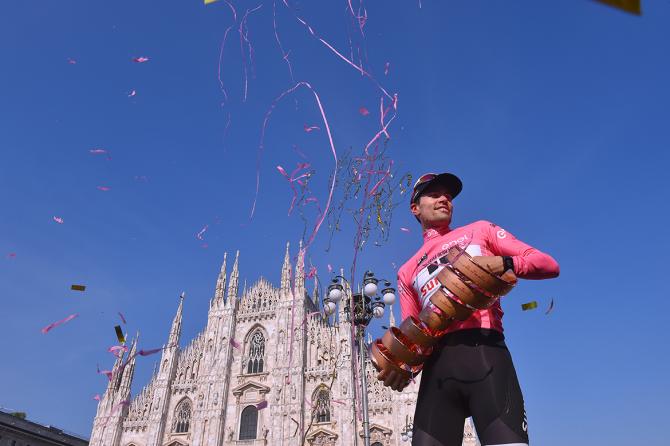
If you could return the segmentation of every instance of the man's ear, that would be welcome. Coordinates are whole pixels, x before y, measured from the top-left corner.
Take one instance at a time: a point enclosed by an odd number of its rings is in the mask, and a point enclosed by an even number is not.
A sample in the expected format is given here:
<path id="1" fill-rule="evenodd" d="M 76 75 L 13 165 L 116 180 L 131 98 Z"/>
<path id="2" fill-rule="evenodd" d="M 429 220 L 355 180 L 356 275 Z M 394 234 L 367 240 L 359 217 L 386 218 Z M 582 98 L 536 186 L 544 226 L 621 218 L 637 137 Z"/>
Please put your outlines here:
<path id="1" fill-rule="evenodd" d="M 410 204 L 410 209 L 412 213 L 415 217 L 418 217 L 419 213 L 420 213 L 419 208 L 418 202 L 414 202 Z"/>

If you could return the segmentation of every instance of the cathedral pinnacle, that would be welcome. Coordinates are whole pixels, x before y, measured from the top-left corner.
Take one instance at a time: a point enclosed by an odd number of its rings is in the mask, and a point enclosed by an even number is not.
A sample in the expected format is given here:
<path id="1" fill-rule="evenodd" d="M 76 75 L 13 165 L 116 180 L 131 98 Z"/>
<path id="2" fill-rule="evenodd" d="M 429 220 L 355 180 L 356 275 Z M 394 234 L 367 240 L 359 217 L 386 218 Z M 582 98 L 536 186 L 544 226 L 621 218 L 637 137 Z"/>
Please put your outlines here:
<path id="1" fill-rule="evenodd" d="M 220 272 L 217 281 L 215 295 L 215 301 L 224 301 L 224 295 L 226 283 L 226 276 L 227 264 L 226 266 L 227 258 L 227 253 L 224 253 L 224 257 Z"/>
<path id="2" fill-rule="evenodd" d="M 180 299 L 178 309 L 172 324 L 168 342 L 168 347 L 174 347 L 178 346 L 181 333 L 182 314 L 183 308 L 183 303 L 185 296 L 185 292 L 180 293 Z"/>
<path id="3" fill-rule="evenodd" d="M 289 250 L 289 242 L 287 242 L 286 247 L 286 251 L 284 261 L 282 268 L 281 277 L 281 288 L 282 294 L 286 296 L 290 293 L 291 271 L 290 257 Z"/>
<path id="4" fill-rule="evenodd" d="M 237 297 L 238 292 L 239 274 L 238 264 L 239 262 L 239 250 L 237 250 L 232 272 L 230 276 L 230 282 L 228 288 L 228 304 L 234 303 Z"/>

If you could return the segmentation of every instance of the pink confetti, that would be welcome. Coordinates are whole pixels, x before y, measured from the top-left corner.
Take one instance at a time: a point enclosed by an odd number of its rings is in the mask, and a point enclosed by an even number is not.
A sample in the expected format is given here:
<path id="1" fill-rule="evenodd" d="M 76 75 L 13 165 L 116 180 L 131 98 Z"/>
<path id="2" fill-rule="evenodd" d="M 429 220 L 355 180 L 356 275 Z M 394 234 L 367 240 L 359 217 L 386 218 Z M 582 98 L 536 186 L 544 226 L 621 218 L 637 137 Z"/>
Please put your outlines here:
<path id="1" fill-rule="evenodd" d="M 112 354 L 118 358 L 120 358 L 123 353 L 128 351 L 128 346 L 123 346 L 116 345 L 109 347 L 107 351 Z"/>
<path id="2" fill-rule="evenodd" d="M 396 269 L 397 267 L 395 262 L 392 262 L 391 264 L 393 269 Z"/>
<path id="3" fill-rule="evenodd" d="M 111 188 L 106 186 L 97 186 L 96 188 L 101 191 L 105 192 L 111 190 Z"/>
<path id="4" fill-rule="evenodd" d="M 366 116 L 370 113 L 366 107 L 360 107 L 359 109 L 359 113 L 364 116 Z"/>
<path id="5" fill-rule="evenodd" d="M 307 272 L 306 278 L 313 278 L 317 273 L 317 268 L 314 266 L 313 265 L 308 273 Z"/>
<path id="6" fill-rule="evenodd" d="M 101 400 L 101 398 L 99 394 L 96 394 L 93 398 L 94 400 L 99 401 Z"/>
<path id="7" fill-rule="evenodd" d="M 78 312 L 74 314 L 70 315 L 63 319 L 52 323 L 41 329 L 41 332 L 44 334 L 48 333 L 49 331 L 58 326 L 66 323 L 77 317 L 78 317 Z"/>
<path id="8" fill-rule="evenodd" d="M 332 273 L 333 269 L 332 265 L 330 264 L 327 265 L 327 266 L 329 273 Z"/>
<path id="9" fill-rule="evenodd" d="M 53 219 L 55 222 L 59 224 L 63 224 L 64 222 L 63 218 L 55 216 L 54 215 Z"/>
<path id="10" fill-rule="evenodd" d="M 259 410 L 261 410 L 268 407 L 268 403 L 267 400 L 264 400 L 256 405 L 256 408 Z"/>
<path id="11" fill-rule="evenodd" d="M 128 95 L 128 97 L 135 97 L 137 93 L 136 90 L 132 90 Z"/>
<path id="12" fill-rule="evenodd" d="M 409 233 L 410 231 L 410 229 L 403 227 L 400 228 L 401 231 Z"/>
<path id="13" fill-rule="evenodd" d="M 69 64 L 73 65 L 77 63 L 77 61 L 76 60 L 72 58 L 68 58 L 67 60 L 68 64 Z"/>
<path id="14" fill-rule="evenodd" d="M 390 62 L 386 62 L 384 69 L 384 75 L 388 75 L 390 67 Z"/>
<path id="15" fill-rule="evenodd" d="M 14 258 L 16 257 L 16 253 L 12 252 L 8 254 L 7 257 L 8 258 Z"/>
<path id="16" fill-rule="evenodd" d="M 124 323 L 122 324 L 126 324 L 127 323 L 125 318 L 123 314 L 120 312 L 118 312 L 119 317 L 120 315 L 121 321 Z"/>
<path id="17" fill-rule="evenodd" d="M 204 240 L 202 236 L 207 229 L 208 229 L 208 225 L 205 225 L 202 230 L 197 233 L 196 238 L 200 240 Z"/>
<path id="18" fill-rule="evenodd" d="M 149 61 L 149 58 L 147 57 L 135 57 L 137 58 L 133 58 L 132 61 L 138 63 L 144 63 Z"/>
<path id="19" fill-rule="evenodd" d="M 240 348 L 240 344 L 232 338 L 230 340 L 230 344 L 235 348 L 239 350 Z"/>
<path id="20" fill-rule="evenodd" d="M 304 124 L 304 131 L 308 133 L 309 133 L 315 130 L 320 130 L 320 127 L 316 126 L 307 126 L 307 124 Z"/>
<path id="21" fill-rule="evenodd" d="M 94 148 L 89 150 L 89 152 L 92 154 L 106 154 L 109 152 L 105 149 L 99 148 Z"/>

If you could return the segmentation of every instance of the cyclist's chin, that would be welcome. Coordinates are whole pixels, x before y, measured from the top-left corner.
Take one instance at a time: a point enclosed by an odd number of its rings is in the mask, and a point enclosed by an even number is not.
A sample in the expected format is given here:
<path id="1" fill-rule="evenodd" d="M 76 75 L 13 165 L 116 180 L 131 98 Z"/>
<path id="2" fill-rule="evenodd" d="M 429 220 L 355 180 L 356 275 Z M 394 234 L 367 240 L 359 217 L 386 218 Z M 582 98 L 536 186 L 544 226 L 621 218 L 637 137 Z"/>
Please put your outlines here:
<path id="1" fill-rule="evenodd" d="M 440 227 L 451 224 L 451 213 L 437 212 L 431 215 L 426 223 L 432 227 Z"/>

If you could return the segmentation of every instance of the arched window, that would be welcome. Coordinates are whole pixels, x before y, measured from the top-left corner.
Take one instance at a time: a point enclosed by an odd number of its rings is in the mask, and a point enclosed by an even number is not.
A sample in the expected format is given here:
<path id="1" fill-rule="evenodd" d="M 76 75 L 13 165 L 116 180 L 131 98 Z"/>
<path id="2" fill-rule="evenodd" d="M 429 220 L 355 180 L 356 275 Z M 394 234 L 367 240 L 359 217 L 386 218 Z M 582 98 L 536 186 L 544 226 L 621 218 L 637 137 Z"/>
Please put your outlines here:
<path id="1" fill-rule="evenodd" d="M 249 356 L 247 368 L 247 373 L 259 373 L 263 372 L 263 361 L 265 345 L 264 337 L 261 331 L 257 331 L 252 335 L 249 347 Z"/>
<path id="2" fill-rule="evenodd" d="M 314 415 L 317 423 L 330 422 L 330 398 L 329 391 L 323 387 L 318 393 L 314 407 Z"/>
<path id="3" fill-rule="evenodd" d="M 190 400 L 186 399 L 179 403 L 175 410 L 175 416 L 173 424 L 173 431 L 177 433 L 184 433 L 189 432 L 191 416 L 191 405 Z"/>
<path id="4" fill-rule="evenodd" d="M 258 410 L 255 406 L 248 406 L 243 409 L 240 421 L 240 433 L 239 440 L 245 440 L 256 439 L 257 432 Z"/>

